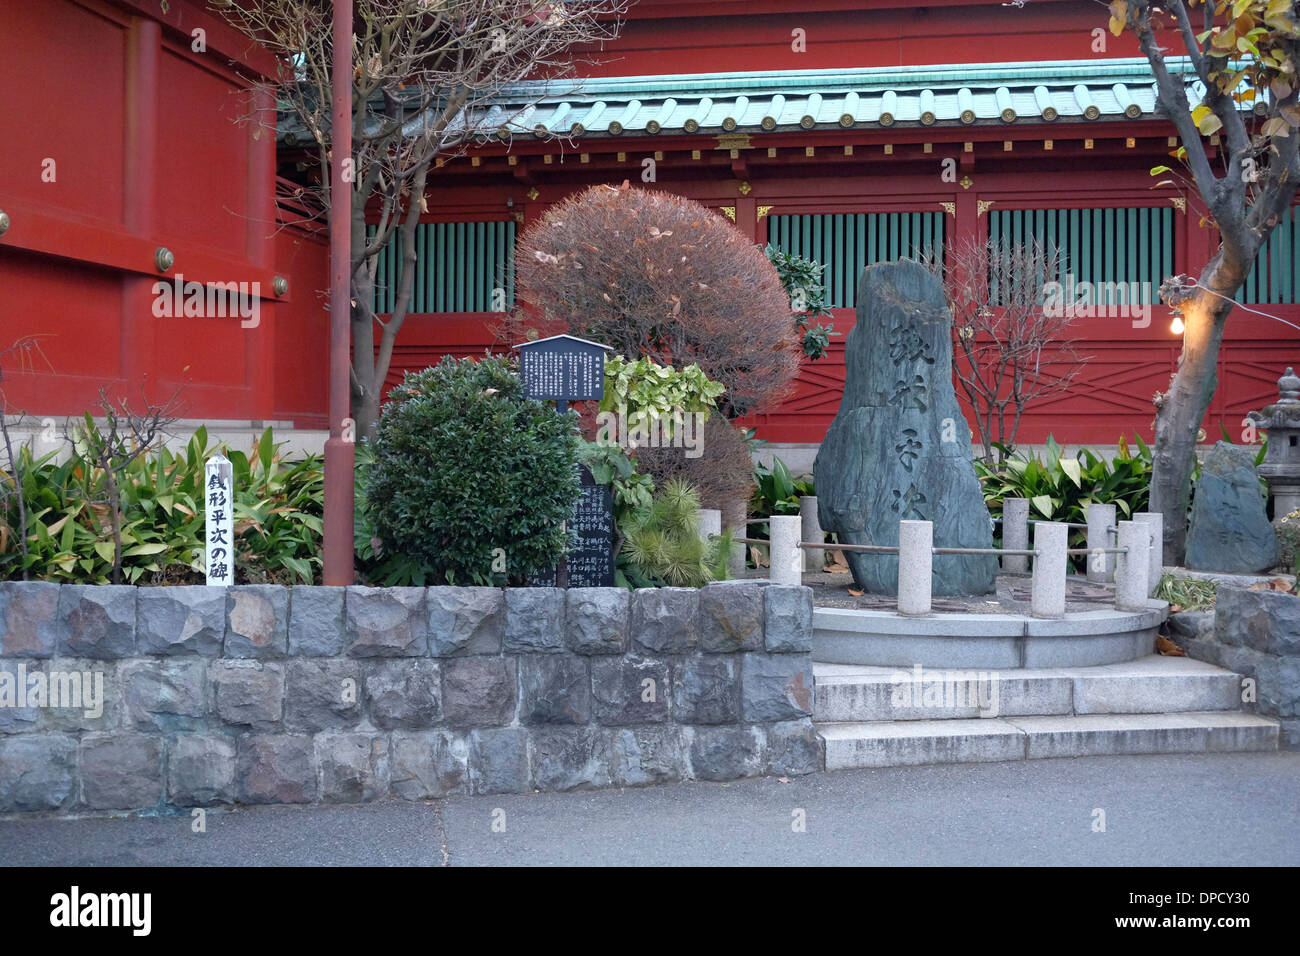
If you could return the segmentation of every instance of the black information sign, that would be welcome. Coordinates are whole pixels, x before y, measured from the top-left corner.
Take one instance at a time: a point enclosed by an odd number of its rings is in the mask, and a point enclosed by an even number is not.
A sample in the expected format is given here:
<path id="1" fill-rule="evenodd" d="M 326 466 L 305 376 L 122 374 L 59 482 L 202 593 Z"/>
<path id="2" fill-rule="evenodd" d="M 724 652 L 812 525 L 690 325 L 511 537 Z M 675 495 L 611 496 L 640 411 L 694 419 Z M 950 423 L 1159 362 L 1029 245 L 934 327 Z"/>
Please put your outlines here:
<path id="1" fill-rule="evenodd" d="M 526 397 L 542 400 L 554 399 L 561 403 L 561 410 L 567 401 L 599 400 L 603 398 L 605 352 L 610 351 L 610 347 L 568 335 L 558 335 L 515 346 L 520 351 L 520 375 Z"/>
<path id="2" fill-rule="evenodd" d="M 597 484 L 588 468 L 580 464 L 581 494 L 575 505 L 567 526 L 574 543 L 566 558 L 569 587 L 611 587 L 615 585 L 615 557 L 614 553 L 615 531 L 611 486 Z M 557 568 L 535 573 L 531 581 L 533 586 L 556 586 Z"/>

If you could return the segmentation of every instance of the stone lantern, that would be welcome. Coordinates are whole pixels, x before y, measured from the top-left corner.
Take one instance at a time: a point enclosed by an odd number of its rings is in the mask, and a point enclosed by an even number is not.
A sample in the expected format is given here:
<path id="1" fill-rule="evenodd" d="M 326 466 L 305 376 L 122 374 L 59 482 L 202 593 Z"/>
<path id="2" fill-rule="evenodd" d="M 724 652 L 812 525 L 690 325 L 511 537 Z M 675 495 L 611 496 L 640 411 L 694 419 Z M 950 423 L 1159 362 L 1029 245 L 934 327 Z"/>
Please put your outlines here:
<path id="1" fill-rule="evenodd" d="M 1267 431 L 1267 448 L 1264 460 L 1257 470 L 1268 482 L 1274 503 L 1274 524 L 1293 511 L 1300 510 L 1300 379 L 1290 366 L 1278 381 L 1280 396 L 1278 402 L 1264 407 L 1260 412 L 1251 412 L 1246 416 L 1259 428 Z"/>

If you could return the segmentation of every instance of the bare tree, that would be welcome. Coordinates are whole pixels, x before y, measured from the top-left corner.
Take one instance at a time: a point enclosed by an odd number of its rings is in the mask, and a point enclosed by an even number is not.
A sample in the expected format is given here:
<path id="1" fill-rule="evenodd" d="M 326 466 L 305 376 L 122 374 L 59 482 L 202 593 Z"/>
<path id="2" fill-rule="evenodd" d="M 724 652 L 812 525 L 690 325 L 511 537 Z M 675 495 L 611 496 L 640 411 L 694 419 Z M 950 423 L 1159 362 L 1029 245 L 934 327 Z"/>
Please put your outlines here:
<path id="1" fill-rule="evenodd" d="M 473 144 L 535 130 L 527 125 L 527 116 L 548 93 L 575 87 L 569 75 L 576 48 L 591 48 L 616 36 L 628 0 L 562 3 L 551 0 L 356 0 L 352 77 L 353 120 L 351 266 L 353 355 L 352 402 L 359 435 L 372 438 L 396 337 L 412 305 L 416 258 L 416 225 L 428 209 L 424 191 L 436 158 L 458 154 Z M 331 5 L 312 0 L 216 0 L 230 22 L 281 60 L 281 71 L 270 87 L 288 109 L 283 128 L 298 129 L 317 154 L 319 207 L 329 209 L 330 119 L 332 83 Z M 373 308 L 379 254 L 396 234 L 402 275 L 389 317 L 380 320 Z"/>
<path id="2" fill-rule="evenodd" d="M 1151 65 L 1157 87 L 1157 110 L 1174 124 L 1183 145 L 1178 151 L 1205 212 L 1205 223 L 1218 229 L 1221 243 L 1195 279 L 1179 276 L 1162 284 L 1161 292 L 1185 323 L 1182 352 L 1167 393 L 1158 392 L 1150 508 L 1163 514 L 1165 564 L 1182 561 L 1197 435 L 1216 387 L 1216 361 L 1233 300 L 1270 234 L 1292 204 L 1300 179 L 1300 105 L 1297 100 L 1300 66 L 1300 18 L 1294 0 L 1159 0 L 1116 0 L 1109 5 L 1111 31 L 1116 35 L 1132 29 Z M 1180 41 L 1193 75 L 1187 76 L 1167 63 L 1165 42 Z M 1200 103 L 1193 107 L 1188 98 L 1187 81 L 1200 82 Z M 1217 146 L 1204 141 L 1216 133 L 1223 142 Z M 1191 20 L 1199 5 L 1199 32 Z M 1153 173 L 1172 172 L 1160 166 Z"/>
<path id="3" fill-rule="evenodd" d="M 998 446 L 1013 447 L 1024 412 L 1031 404 L 1068 389 L 1088 359 L 1078 355 L 1074 340 L 1065 338 L 1075 318 L 1071 308 L 1044 308 L 1045 288 L 1061 274 L 1064 259 L 1056 248 L 1031 237 L 1026 243 L 1007 244 L 993 239 L 983 244 L 967 237 L 947 249 L 944 262 L 928 251 L 920 260 L 943 280 L 948 306 L 953 316 L 954 380 L 974 411 L 985 458 L 991 461 L 1000 454 Z"/>
<path id="4" fill-rule="evenodd" d="M 94 464 L 102 480 L 102 493 L 90 502 L 107 507 L 113 536 L 114 552 L 112 579 L 114 584 L 122 584 L 122 510 L 121 479 L 135 460 L 153 449 L 175 421 L 180 401 L 181 386 L 165 401 L 156 404 L 143 397 L 143 411 L 134 411 L 125 399 L 110 399 L 108 386 L 100 389 L 99 407 L 104 419 L 102 425 L 97 425 L 87 411 L 85 421 L 64 435 L 80 455 Z M 88 475 L 86 488 L 94 487 L 94 480 Z"/>
<path id="5" fill-rule="evenodd" d="M 0 551 L 7 550 L 7 544 L 3 539 L 10 531 L 6 520 L 11 500 L 17 512 L 17 527 L 11 530 L 17 542 L 22 580 L 29 580 L 27 558 L 28 554 L 26 501 L 24 495 L 25 483 L 22 458 L 15 453 L 8 416 L 9 411 L 4 389 L 0 385 L 0 441 L 3 445 L 8 474 L 0 473 Z M 34 359 L 38 357 L 50 365 L 40 346 L 41 335 L 27 335 L 21 337 L 8 347 L 0 351 L 0 361 L 16 355 L 20 369 L 29 371 L 34 365 Z M 2 363 L 0 365 L 0 383 L 4 379 Z M 24 416 L 20 413 L 16 418 L 21 425 Z"/>

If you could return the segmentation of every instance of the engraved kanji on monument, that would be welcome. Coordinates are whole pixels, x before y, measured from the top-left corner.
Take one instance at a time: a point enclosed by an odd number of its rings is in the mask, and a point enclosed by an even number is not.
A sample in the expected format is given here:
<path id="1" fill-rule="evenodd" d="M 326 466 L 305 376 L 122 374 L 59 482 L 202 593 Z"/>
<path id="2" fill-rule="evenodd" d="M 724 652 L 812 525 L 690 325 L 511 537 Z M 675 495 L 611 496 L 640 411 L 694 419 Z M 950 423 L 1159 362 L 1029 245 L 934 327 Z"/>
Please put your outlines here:
<path id="1" fill-rule="evenodd" d="M 535 573 L 529 581 L 534 586 L 602 587 L 615 586 L 615 535 L 612 488 L 596 483 L 589 469 L 579 464 L 581 493 L 566 524 L 571 544 L 559 567 Z M 565 411 L 568 401 L 599 400 L 603 398 L 605 356 L 610 347 L 568 335 L 559 335 L 517 345 L 520 355 L 520 376 L 525 397 L 541 400 L 556 400 L 558 413 Z"/>
<path id="2" fill-rule="evenodd" d="M 991 548 L 992 524 L 971 460 L 970 431 L 959 409 L 952 382 L 951 320 L 939 280 L 919 264 L 904 261 L 870 266 L 860 275 L 856 326 L 846 340 L 846 382 L 840 407 L 813 465 L 820 522 L 825 530 L 834 531 L 843 544 L 898 545 L 900 519 L 933 521 L 935 547 Z M 992 555 L 936 555 L 933 561 L 933 593 L 939 595 L 983 594 L 993 591 L 997 559 Z M 897 591 L 898 555 L 846 552 L 855 583 L 874 593 L 893 594 Z"/>

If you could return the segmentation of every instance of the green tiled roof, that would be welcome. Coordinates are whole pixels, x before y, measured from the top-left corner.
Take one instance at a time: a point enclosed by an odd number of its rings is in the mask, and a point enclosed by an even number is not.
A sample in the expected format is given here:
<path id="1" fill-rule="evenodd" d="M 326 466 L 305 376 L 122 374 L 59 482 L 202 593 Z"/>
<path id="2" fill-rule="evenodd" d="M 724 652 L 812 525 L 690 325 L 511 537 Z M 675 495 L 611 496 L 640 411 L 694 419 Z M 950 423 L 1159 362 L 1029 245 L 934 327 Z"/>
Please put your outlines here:
<path id="1" fill-rule="evenodd" d="M 581 137 L 807 130 L 839 128 L 987 125 L 1152 117 L 1157 92 L 1146 58 L 1123 59 L 983 65 L 906 67 L 604 78 L 590 78 L 579 81 L 521 84 L 506 91 L 487 117 L 489 126 L 505 125 L 512 135 L 568 134 Z M 544 95 L 538 106 L 520 111 L 521 106 Z"/>
<path id="2" fill-rule="evenodd" d="M 779 131 L 936 126 L 1004 126 L 1017 123 L 1152 118 L 1156 96 L 1154 80 L 1145 57 L 1078 61 L 1050 61 L 1022 64 L 955 65 L 594 78 L 516 84 L 504 90 L 477 129 L 498 130 L 500 136 L 571 136 L 583 139 L 628 136 L 775 132 Z M 1169 58 L 1170 71 L 1182 70 L 1194 96 L 1200 86 L 1186 58 Z M 282 117 L 280 139 L 296 129 Z"/>

